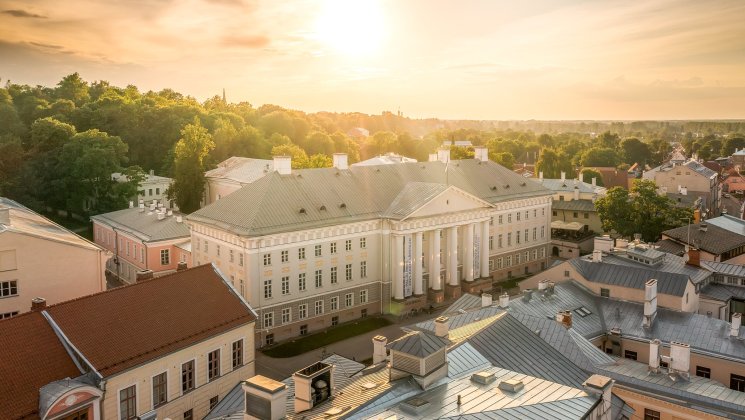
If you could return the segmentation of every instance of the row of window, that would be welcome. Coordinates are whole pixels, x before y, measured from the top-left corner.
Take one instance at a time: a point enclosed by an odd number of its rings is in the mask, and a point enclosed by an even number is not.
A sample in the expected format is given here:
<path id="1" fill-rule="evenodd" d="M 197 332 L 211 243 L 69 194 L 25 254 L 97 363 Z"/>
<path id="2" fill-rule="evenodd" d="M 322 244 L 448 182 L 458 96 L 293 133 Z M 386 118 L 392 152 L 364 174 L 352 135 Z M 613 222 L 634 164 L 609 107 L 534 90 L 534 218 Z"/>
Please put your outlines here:
<path id="1" fill-rule="evenodd" d="M 17 280 L 8 281 L 0 282 L 0 298 L 14 296 L 18 296 L 18 284 Z"/>
<path id="2" fill-rule="evenodd" d="M 121 255 L 125 255 L 128 257 L 132 256 L 136 259 L 139 254 L 139 262 L 143 264 L 145 263 L 145 258 L 146 248 L 143 246 L 139 246 L 134 242 L 120 236 L 119 241 L 118 253 Z M 160 257 L 161 265 L 170 265 L 170 249 L 164 249 L 160 251 Z M 103 230 L 99 229 L 98 237 L 102 238 L 101 242 L 109 245 L 113 242 L 111 233 L 109 231 L 108 235 L 103 235 Z"/>
<path id="3" fill-rule="evenodd" d="M 204 239 L 203 244 L 197 236 L 194 240 L 194 247 L 193 249 L 197 250 L 201 249 L 200 244 L 204 245 L 203 246 L 203 250 L 206 254 L 209 250 L 209 242 Z M 229 262 L 234 263 L 236 258 L 235 257 L 236 252 L 232 249 L 229 249 Z M 242 252 L 238 252 L 238 265 L 242 267 L 244 264 L 244 255 Z M 216 244 L 216 254 L 219 258 L 221 255 L 221 246 L 218 244 Z"/>
<path id="4" fill-rule="evenodd" d="M 589 219 L 589 213 L 587 212 L 583 212 L 583 216 L 585 219 Z M 577 212 L 573 212 L 573 217 L 576 218 L 574 219 L 579 218 L 579 213 Z M 554 217 L 557 217 L 558 212 L 555 210 L 551 212 Z"/>
<path id="5" fill-rule="evenodd" d="M 517 222 L 521 221 L 521 215 L 523 212 L 519 211 L 515 213 L 515 217 Z M 504 215 L 497 215 L 498 224 L 503 224 L 504 220 Z M 524 220 L 529 220 L 530 210 L 524 210 Z M 512 222 L 512 212 L 506 215 L 507 224 Z M 536 218 L 537 216 L 537 209 L 533 209 L 533 217 Z M 545 208 L 541 208 L 541 215 L 545 217 Z M 494 225 L 494 217 L 492 217 L 490 221 L 490 225 Z"/>
<path id="6" fill-rule="evenodd" d="M 265 279 L 263 283 L 263 294 L 265 299 L 271 299 L 274 295 L 274 290 L 273 279 Z M 290 294 L 290 276 L 284 276 L 280 280 L 281 292 L 282 296 Z M 314 273 L 314 280 L 315 288 L 322 288 L 324 281 L 324 274 L 322 269 L 317 269 Z M 298 291 L 302 292 L 307 290 L 306 273 L 299 273 L 297 283 L 298 287 Z M 353 280 L 353 264 L 345 264 L 344 271 L 345 280 L 349 281 Z M 330 267 L 330 284 L 338 284 L 338 267 Z M 367 261 L 361 261 L 359 268 L 360 278 L 367 278 Z"/>
<path id="7" fill-rule="evenodd" d="M 539 249 L 534 249 L 531 251 L 520 252 L 513 255 L 509 255 L 505 257 L 500 257 L 496 259 L 496 269 L 508 268 L 514 265 L 518 265 L 527 262 L 545 258 L 546 252 L 545 248 L 541 248 Z"/>
<path id="8" fill-rule="evenodd" d="M 322 257 L 323 253 L 323 248 L 322 244 L 314 245 L 314 257 Z M 285 263 L 289 262 L 289 250 L 282 250 L 280 253 L 280 257 L 281 263 Z M 272 264 L 272 253 L 267 253 L 263 255 L 263 265 L 268 266 Z M 306 260 L 306 247 L 302 247 L 298 249 L 298 260 Z M 331 242 L 329 245 L 330 254 L 337 254 L 337 242 Z M 352 251 L 352 239 L 345 240 L 345 251 Z M 366 238 L 364 237 L 359 239 L 359 245 L 360 249 L 366 249 Z"/>
<path id="9" fill-rule="evenodd" d="M 523 242 L 528 243 L 530 239 L 530 229 L 525 229 L 522 233 Z M 497 237 L 497 248 L 503 248 L 504 244 L 503 240 L 505 235 L 499 234 Z M 517 245 L 521 244 L 521 231 L 514 231 L 515 244 Z M 512 242 L 513 236 L 512 232 L 506 233 L 506 246 L 512 246 Z M 536 226 L 532 230 L 532 240 L 538 240 L 538 231 Z M 490 235 L 489 242 L 489 249 L 492 250 L 494 249 L 494 237 Z M 540 238 L 545 238 L 545 226 L 541 226 L 540 231 Z"/>
<path id="10" fill-rule="evenodd" d="M 267 329 L 275 327 L 275 320 L 274 311 L 270 311 L 263 314 L 263 328 Z M 283 308 L 281 311 L 281 321 L 279 325 L 287 324 L 292 322 L 292 308 Z M 324 314 L 324 300 L 318 300 L 314 302 L 313 312 L 313 316 L 318 316 Z M 298 319 L 300 320 L 308 318 L 308 303 L 298 305 Z M 367 288 L 359 291 L 359 304 L 364 304 L 368 303 L 369 297 Z M 330 299 L 330 312 L 339 310 L 339 296 L 332 296 Z M 345 309 L 354 306 L 354 293 L 348 293 L 344 295 L 345 301 Z"/>
<path id="11" fill-rule="evenodd" d="M 137 390 L 136 385 L 132 385 L 119 391 L 120 415 L 121 420 L 137 419 Z M 152 390 L 152 408 L 154 409 L 168 402 L 168 372 L 166 371 L 151 378 Z M 196 379 L 195 360 L 191 360 L 182 364 L 180 377 L 181 387 L 181 395 L 187 394 L 196 388 Z M 221 348 L 208 353 L 207 361 L 208 383 L 220 377 L 221 373 L 220 369 Z M 244 362 L 244 343 L 242 338 L 232 343 L 232 369 L 234 370 L 242 366 Z M 217 404 L 217 395 L 210 400 L 210 410 Z M 186 413 L 192 413 L 190 410 L 184 413 L 184 419 L 189 418 Z"/>
<path id="12" fill-rule="evenodd" d="M 265 336 L 264 345 L 270 345 L 274 344 L 274 333 L 270 333 Z M 308 324 L 304 324 L 299 326 L 299 332 L 302 337 L 308 334 Z M 331 326 L 336 326 L 339 322 L 339 316 L 333 316 L 331 319 Z M 360 314 L 360 318 L 366 318 L 368 313 L 367 314 L 367 309 L 361 309 Z"/>
<path id="13" fill-rule="evenodd" d="M 19 311 L 11 311 L 13 312 L 0 313 L 0 320 L 5 319 L 7 319 L 18 315 L 19 313 Z"/>

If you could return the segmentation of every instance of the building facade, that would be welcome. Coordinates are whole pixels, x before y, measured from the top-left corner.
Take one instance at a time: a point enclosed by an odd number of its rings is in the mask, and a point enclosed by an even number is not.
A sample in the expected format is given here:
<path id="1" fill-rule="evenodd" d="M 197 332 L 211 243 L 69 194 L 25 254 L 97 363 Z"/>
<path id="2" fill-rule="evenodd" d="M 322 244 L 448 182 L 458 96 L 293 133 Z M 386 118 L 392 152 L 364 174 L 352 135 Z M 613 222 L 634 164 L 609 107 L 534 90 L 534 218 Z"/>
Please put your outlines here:
<path id="1" fill-rule="evenodd" d="M 156 201 L 161 203 L 168 208 L 173 208 L 175 207 L 173 202 L 167 198 L 167 191 L 173 182 L 173 179 L 155 175 L 153 169 L 147 175 L 146 173 L 145 178 L 139 186 L 138 196 L 131 198 L 135 202 L 145 201 L 149 202 Z M 112 179 L 119 182 L 127 182 L 127 176 L 120 173 L 112 173 Z"/>
<path id="2" fill-rule="evenodd" d="M 55 303 L 106 290 L 106 280 L 104 274 L 107 252 L 89 241 L 45 218 L 14 201 L 0 197 L 0 320 L 28 311 L 31 307 L 31 300 L 38 296 L 46 296 L 49 302 Z"/>
<path id="3" fill-rule="evenodd" d="M 717 173 L 694 160 L 690 160 L 680 164 L 673 161 L 668 162 L 649 171 L 644 171 L 643 178 L 653 180 L 659 188 L 665 192 L 701 197 L 703 200 L 707 217 L 713 217 L 720 214 L 720 199 L 722 187 Z"/>
<path id="4" fill-rule="evenodd" d="M 156 276 L 174 272 L 180 263 L 185 263 L 188 267 L 192 266 L 190 238 L 188 225 L 184 223 L 182 215 L 151 203 L 150 207 L 145 207 L 143 202 L 139 206 L 103 214 L 92 216 L 94 242 L 109 251 L 112 256 L 106 262 L 106 274 L 111 278 L 118 279 L 124 283 L 130 284 L 136 281 L 138 272 L 150 271 Z"/>
<path id="5" fill-rule="evenodd" d="M 208 205 L 236 191 L 245 185 L 255 181 L 274 170 L 272 160 L 257 159 L 233 156 L 218 164 L 216 168 L 206 172 L 205 177 L 206 182 L 203 201 L 202 205 Z"/>
<path id="6" fill-rule="evenodd" d="M 492 282 L 537 272 L 546 268 L 550 232 L 550 191 L 490 161 L 485 158 L 448 162 L 403 163 L 398 165 L 347 167 L 345 155 L 336 155 L 334 168 L 291 171 L 289 158 L 275 158 L 276 171 L 186 218 L 192 231 L 192 257 L 196 264 L 212 261 L 228 276 L 244 297 L 259 311 L 260 323 L 256 344 L 263 345 L 381 312 L 399 314 L 425 309 L 468 292 L 492 289 Z"/>

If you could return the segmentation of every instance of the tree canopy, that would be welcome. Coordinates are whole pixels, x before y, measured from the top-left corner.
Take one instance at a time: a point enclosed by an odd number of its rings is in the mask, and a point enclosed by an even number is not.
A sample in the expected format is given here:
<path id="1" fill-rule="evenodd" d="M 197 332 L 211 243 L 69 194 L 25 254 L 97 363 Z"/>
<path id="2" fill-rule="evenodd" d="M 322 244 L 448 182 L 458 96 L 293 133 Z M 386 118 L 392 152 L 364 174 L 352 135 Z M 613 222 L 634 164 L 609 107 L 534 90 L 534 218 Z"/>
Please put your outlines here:
<path id="1" fill-rule="evenodd" d="M 181 132 L 181 138 L 176 144 L 174 152 L 174 182 L 168 192 L 169 198 L 174 198 L 181 212 L 190 213 L 199 209 L 204 190 L 205 176 L 205 162 L 209 153 L 215 146 L 211 136 L 206 128 L 202 126 L 198 118 L 194 118 L 193 123 L 186 125 Z"/>

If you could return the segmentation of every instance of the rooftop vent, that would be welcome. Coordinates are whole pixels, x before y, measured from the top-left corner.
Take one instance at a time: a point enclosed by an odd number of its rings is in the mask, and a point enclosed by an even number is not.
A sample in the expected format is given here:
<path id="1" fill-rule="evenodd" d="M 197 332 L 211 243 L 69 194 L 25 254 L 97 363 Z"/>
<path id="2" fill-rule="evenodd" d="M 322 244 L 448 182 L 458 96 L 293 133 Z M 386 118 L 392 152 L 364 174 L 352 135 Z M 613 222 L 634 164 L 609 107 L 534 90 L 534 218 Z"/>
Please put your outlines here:
<path id="1" fill-rule="evenodd" d="M 302 214 L 306 214 L 306 210 L 304 208 L 300 208 L 302 209 L 299 209 L 299 213 Z"/>
<path id="2" fill-rule="evenodd" d="M 323 205 L 318 209 L 321 211 L 325 211 L 327 210 L 325 205 Z"/>
<path id="3" fill-rule="evenodd" d="M 402 410 L 411 414 L 419 414 L 427 408 L 430 403 L 426 400 L 418 397 L 415 397 L 410 399 L 403 402 L 400 407 Z"/>
<path id="4" fill-rule="evenodd" d="M 477 383 L 484 385 L 490 384 L 496 380 L 496 378 L 493 372 L 487 372 L 484 371 L 475 373 L 471 377 L 471 381 Z"/>
<path id="5" fill-rule="evenodd" d="M 379 384 L 374 382 L 365 382 L 367 383 L 363 383 L 361 386 L 363 389 L 368 390 L 373 389 L 379 386 Z"/>
<path id="6" fill-rule="evenodd" d="M 347 207 L 345 203 L 341 203 L 339 206 L 339 208 L 343 209 Z"/>
<path id="7" fill-rule="evenodd" d="M 522 182 L 520 185 L 524 187 L 528 184 L 526 182 Z"/>
<path id="8" fill-rule="evenodd" d="M 526 302 L 530 302 L 530 301 L 532 298 L 532 289 L 525 289 L 523 293 L 523 300 Z"/>
<path id="9" fill-rule="evenodd" d="M 504 187 L 505 189 L 509 189 L 510 187 L 510 185 L 509 184 L 505 184 Z"/>
<path id="10" fill-rule="evenodd" d="M 508 392 L 518 392 L 524 388 L 524 384 L 522 380 L 512 379 L 507 379 L 509 380 L 504 380 L 500 382 L 499 386 L 498 386 L 500 390 Z"/>
<path id="11" fill-rule="evenodd" d="M 489 188 L 493 191 L 496 191 L 497 189 L 497 187 L 495 186 L 491 186 L 491 188 Z"/>

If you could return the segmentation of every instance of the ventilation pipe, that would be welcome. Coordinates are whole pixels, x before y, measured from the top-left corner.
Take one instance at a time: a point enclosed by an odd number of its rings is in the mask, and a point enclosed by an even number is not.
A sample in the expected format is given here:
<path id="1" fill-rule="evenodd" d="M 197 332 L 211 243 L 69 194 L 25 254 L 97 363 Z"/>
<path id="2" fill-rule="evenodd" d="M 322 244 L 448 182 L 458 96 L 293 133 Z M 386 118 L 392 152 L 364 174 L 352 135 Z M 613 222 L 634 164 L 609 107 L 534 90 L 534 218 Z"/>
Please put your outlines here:
<path id="1" fill-rule="evenodd" d="M 659 339 L 655 339 L 650 341 L 649 346 L 649 370 L 658 374 L 660 366 L 660 355 L 659 351 L 661 343 Z"/>
<path id="2" fill-rule="evenodd" d="M 449 331 L 449 318 L 447 317 L 441 316 L 435 319 L 435 336 L 447 338 Z"/>
<path id="3" fill-rule="evenodd" d="M 592 262 L 598 262 L 596 263 L 602 262 L 602 251 L 600 250 L 593 250 L 592 258 Z"/>
<path id="4" fill-rule="evenodd" d="M 732 316 L 731 323 L 730 336 L 737 338 L 740 334 L 740 330 L 742 322 L 742 314 L 740 313 L 734 313 Z"/>
<path id="5" fill-rule="evenodd" d="M 382 362 L 386 360 L 387 356 L 386 348 L 387 342 L 387 337 L 380 335 L 378 335 L 372 338 L 373 346 L 373 364 L 377 364 Z"/>
<path id="6" fill-rule="evenodd" d="M 274 156 L 273 160 L 273 164 L 274 170 L 278 172 L 281 175 L 287 175 L 291 174 L 291 166 L 292 160 L 291 156 Z"/>
<path id="7" fill-rule="evenodd" d="M 492 305 L 493 301 L 493 297 L 491 294 L 487 293 L 482 293 L 481 298 L 482 302 L 481 305 L 483 307 L 488 307 Z"/>
<path id="8" fill-rule="evenodd" d="M 538 291 L 541 292 L 545 291 L 548 285 L 548 280 L 545 280 L 545 279 L 538 282 Z"/>
<path id="9" fill-rule="evenodd" d="M 499 296 L 499 305 L 502 309 L 506 309 L 509 307 L 509 303 L 510 299 L 508 294 L 507 293 L 503 293 L 503 294 Z"/>

